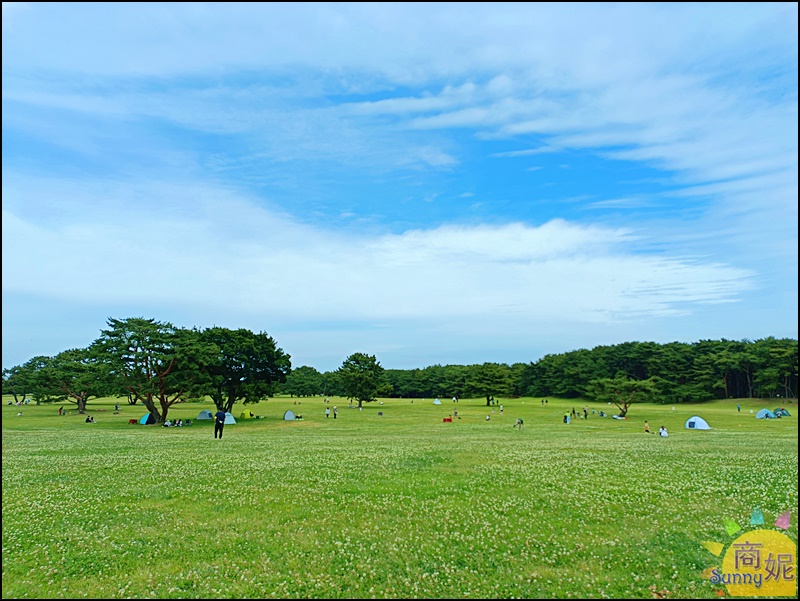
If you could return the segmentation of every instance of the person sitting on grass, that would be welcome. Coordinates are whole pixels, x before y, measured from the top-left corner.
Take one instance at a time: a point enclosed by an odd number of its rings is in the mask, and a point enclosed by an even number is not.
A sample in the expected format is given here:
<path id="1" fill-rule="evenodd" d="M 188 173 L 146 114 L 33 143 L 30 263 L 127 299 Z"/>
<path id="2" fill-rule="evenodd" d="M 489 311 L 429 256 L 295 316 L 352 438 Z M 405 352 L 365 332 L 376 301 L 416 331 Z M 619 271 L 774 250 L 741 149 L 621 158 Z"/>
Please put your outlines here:
<path id="1" fill-rule="evenodd" d="M 95 423 L 93 416 L 87 416 L 86 420 L 85 418 L 85 423 Z"/>

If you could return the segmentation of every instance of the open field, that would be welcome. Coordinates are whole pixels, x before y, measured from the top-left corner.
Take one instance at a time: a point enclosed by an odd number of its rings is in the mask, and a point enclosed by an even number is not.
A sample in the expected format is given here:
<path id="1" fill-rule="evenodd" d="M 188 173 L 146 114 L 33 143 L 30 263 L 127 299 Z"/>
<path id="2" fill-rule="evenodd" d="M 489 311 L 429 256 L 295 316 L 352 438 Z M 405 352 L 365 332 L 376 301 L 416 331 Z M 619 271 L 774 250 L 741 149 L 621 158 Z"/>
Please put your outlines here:
<path id="1" fill-rule="evenodd" d="M 122 415 L 113 415 L 113 398 L 89 403 L 97 424 L 86 424 L 80 415 L 57 416 L 58 405 L 10 407 L 3 398 L 2 466 L 3 598 L 367 598 L 414 597 L 437 598 L 651 598 L 654 589 L 669 597 L 716 598 L 721 585 L 712 585 L 703 571 L 720 563 L 701 541 L 732 542 L 722 522 L 730 518 L 748 530 L 751 510 L 758 505 L 770 528 L 779 514 L 791 509 L 790 539 L 797 541 L 798 446 L 797 403 L 744 401 L 738 414 L 735 400 L 694 405 L 634 405 L 626 421 L 598 417 L 591 409 L 615 412 L 613 407 L 589 404 L 590 418 L 562 424 L 564 410 L 586 406 L 584 401 L 502 399 L 504 414 L 476 399 L 434 406 L 430 400 L 393 399 L 348 410 L 346 400 L 273 399 L 252 408 L 261 418 L 226 426 L 223 440 L 214 440 L 211 421 L 180 428 L 128 425 L 146 411 L 122 402 Z M 749 410 L 787 406 L 792 416 L 778 420 L 756 420 Z M 194 419 L 207 404 L 176 405 L 168 416 Z M 692 414 L 705 417 L 713 431 L 688 431 L 682 426 Z M 664 424 L 671 435 L 666 439 L 642 433 L 645 418 L 655 432 Z M 304 416 L 304 422 L 281 421 L 286 408 Z M 337 404 L 339 419 L 325 418 L 324 408 Z M 523 432 L 511 427 L 518 416 L 526 421 Z M 443 423 L 455 406 L 461 419 Z"/>

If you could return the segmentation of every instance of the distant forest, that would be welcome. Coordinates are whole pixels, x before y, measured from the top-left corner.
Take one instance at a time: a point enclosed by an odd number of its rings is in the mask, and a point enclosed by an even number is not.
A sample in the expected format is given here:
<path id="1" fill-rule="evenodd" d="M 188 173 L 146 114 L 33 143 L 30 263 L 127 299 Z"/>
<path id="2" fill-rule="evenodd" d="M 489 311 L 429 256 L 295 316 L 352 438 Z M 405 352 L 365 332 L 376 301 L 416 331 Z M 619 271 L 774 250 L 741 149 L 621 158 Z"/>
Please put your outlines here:
<path id="1" fill-rule="evenodd" d="M 214 327 L 206 330 L 190 330 L 143 318 L 109 319 L 109 326 L 89 348 L 67 350 L 53 357 L 35 357 L 22 365 L 3 370 L 3 394 L 12 394 L 17 402 L 30 397 L 37 403 L 69 401 L 83 412 L 89 399 L 110 396 L 127 397 L 129 404 L 143 403 L 158 420 L 163 420 L 172 404 L 211 397 L 219 408 L 230 411 L 236 402 L 257 403 L 279 393 L 295 396 L 341 396 L 369 401 L 379 398 L 485 398 L 488 406 L 497 398 L 532 397 L 582 398 L 616 404 L 622 416 L 633 402 L 679 403 L 731 398 L 798 398 L 798 340 L 771 337 L 753 341 L 705 340 L 693 343 L 630 342 L 547 355 L 531 363 L 486 363 L 470 365 L 440 365 L 404 370 L 382 368 L 376 357 L 357 353 L 346 360 L 341 368 L 323 374 L 308 365 L 292 368 L 290 358 L 268 334 Z"/>
<path id="2" fill-rule="evenodd" d="M 638 383 L 641 390 L 646 389 L 648 400 L 666 403 L 677 403 L 729 398 L 796 398 L 798 387 L 798 340 L 769 338 L 754 341 L 706 340 L 693 343 L 630 342 L 547 355 L 535 362 L 514 364 L 488 363 L 469 365 L 438 365 L 408 370 L 386 369 L 380 396 L 397 398 L 508 397 L 520 396 L 605 399 L 611 390 L 620 390 Z M 280 392 L 300 396 L 341 394 L 336 371 L 321 373 L 310 367 L 300 367 L 293 370 L 279 388 Z"/>

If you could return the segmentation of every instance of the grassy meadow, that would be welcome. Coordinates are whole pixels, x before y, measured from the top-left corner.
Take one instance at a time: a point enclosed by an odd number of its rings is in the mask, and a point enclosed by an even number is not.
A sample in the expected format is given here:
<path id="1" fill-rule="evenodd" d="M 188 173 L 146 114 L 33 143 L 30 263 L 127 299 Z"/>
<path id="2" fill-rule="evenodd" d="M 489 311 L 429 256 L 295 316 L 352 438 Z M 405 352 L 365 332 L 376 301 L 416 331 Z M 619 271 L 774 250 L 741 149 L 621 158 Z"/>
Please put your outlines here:
<path id="1" fill-rule="evenodd" d="M 252 407 L 262 418 L 225 426 L 223 440 L 214 440 L 211 421 L 181 428 L 129 425 L 146 411 L 121 401 L 121 415 L 113 414 L 115 399 L 92 400 L 88 406 L 95 425 L 74 412 L 59 417 L 57 405 L 8 406 L 4 396 L 2 420 L 2 598 L 586 598 L 718 598 L 721 585 L 710 584 L 707 570 L 721 562 L 701 545 L 702 541 L 732 542 L 723 521 L 731 518 L 747 531 L 753 506 L 761 508 L 768 528 L 786 510 L 793 512 L 788 535 L 797 542 L 798 444 L 797 403 L 778 399 L 768 402 L 731 400 L 692 405 L 633 405 L 626 421 L 600 417 L 591 410 L 615 413 L 614 407 L 589 403 L 589 418 L 562 424 L 565 409 L 583 410 L 585 401 L 499 399 L 505 411 L 477 399 L 448 400 L 391 399 L 350 410 L 346 400 L 276 398 Z M 207 403 L 175 405 L 168 417 L 194 420 Z M 792 417 L 757 421 L 750 410 L 786 406 Z M 694 414 L 706 418 L 713 431 L 686 431 L 683 423 Z M 655 433 L 665 424 L 669 438 L 643 433 L 644 419 Z M 304 421 L 282 421 L 286 408 L 303 416 Z M 338 405 L 339 418 L 325 417 L 324 407 Z M 451 424 L 442 422 L 456 407 L 459 415 Z M 524 431 L 512 428 L 516 417 L 524 418 Z"/>

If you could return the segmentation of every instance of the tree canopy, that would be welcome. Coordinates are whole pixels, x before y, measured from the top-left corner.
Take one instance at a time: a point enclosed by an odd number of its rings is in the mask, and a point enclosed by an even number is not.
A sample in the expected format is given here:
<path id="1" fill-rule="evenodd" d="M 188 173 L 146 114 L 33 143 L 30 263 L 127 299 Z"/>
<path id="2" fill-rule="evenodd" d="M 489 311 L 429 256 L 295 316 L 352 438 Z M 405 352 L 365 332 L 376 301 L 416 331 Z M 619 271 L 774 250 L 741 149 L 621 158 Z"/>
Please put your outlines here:
<path id="1" fill-rule="evenodd" d="M 657 389 L 657 385 L 654 379 L 640 380 L 631 379 L 624 376 L 613 378 L 605 378 L 593 380 L 589 387 L 587 396 L 601 402 L 610 402 L 618 408 L 620 417 L 625 417 L 631 405 L 635 403 L 654 401 Z"/>
<path id="2" fill-rule="evenodd" d="M 109 366 L 92 349 L 71 349 L 60 353 L 53 358 L 41 358 L 36 375 L 36 396 L 44 401 L 67 401 L 75 404 L 79 413 L 85 413 L 87 403 L 92 397 L 97 398 L 110 395 L 114 390 L 110 378 Z"/>
<path id="3" fill-rule="evenodd" d="M 175 404 L 201 397 L 209 387 L 209 379 L 203 367 L 211 362 L 211 348 L 201 342 L 197 331 L 178 328 L 169 323 L 159 322 L 153 319 L 131 318 L 121 320 L 109 318 L 108 322 L 109 328 L 101 332 L 101 336 L 93 345 L 94 351 L 106 361 L 112 378 L 117 390 L 129 394 L 142 403 L 159 423 L 166 420 L 169 408 Z"/>
<path id="4" fill-rule="evenodd" d="M 381 388 L 385 387 L 384 371 L 375 356 L 362 353 L 354 353 L 348 357 L 337 371 L 340 379 L 341 385 L 347 398 L 358 401 L 358 406 L 361 407 L 363 403 L 375 401 Z"/>
<path id="5" fill-rule="evenodd" d="M 205 363 L 202 368 L 207 377 L 203 384 L 206 392 L 214 401 L 217 408 L 223 411 L 230 412 L 237 401 L 242 400 L 244 404 L 257 403 L 274 393 L 278 384 L 285 381 L 291 370 L 290 356 L 277 346 L 275 340 L 263 332 L 257 334 L 245 329 L 232 330 L 219 327 L 205 329 L 200 335 L 200 339 L 206 346 L 208 351 L 204 358 Z"/>

